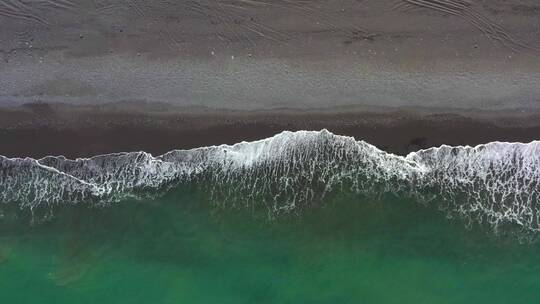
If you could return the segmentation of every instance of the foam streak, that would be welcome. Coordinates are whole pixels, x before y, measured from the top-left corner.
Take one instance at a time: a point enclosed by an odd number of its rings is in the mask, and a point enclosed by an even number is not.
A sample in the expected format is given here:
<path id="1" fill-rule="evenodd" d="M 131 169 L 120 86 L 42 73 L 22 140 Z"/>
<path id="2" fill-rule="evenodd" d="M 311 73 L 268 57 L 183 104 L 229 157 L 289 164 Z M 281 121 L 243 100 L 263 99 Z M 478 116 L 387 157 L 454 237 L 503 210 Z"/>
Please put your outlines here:
<path id="1" fill-rule="evenodd" d="M 465 146 L 432 148 L 411 153 L 405 157 L 389 154 L 365 142 L 323 131 L 284 132 L 264 140 L 186 150 L 176 150 L 156 157 L 144 152 L 119 153 L 72 160 L 51 156 L 40 159 L 0 157 L 0 201 L 6 204 L 17 204 L 22 208 L 48 207 L 68 203 L 110 203 L 130 197 L 141 197 L 153 191 L 157 193 L 168 187 L 189 182 L 207 189 L 217 204 L 236 207 L 251 206 L 262 203 L 272 215 L 295 212 L 320 204 L 327 195 L 335 191 L 348 191 L 365 194 L 393 193 L 413 196 L 423 202 L 434 203 L 450 215 L 457 215 L 472 222 L 487 222 L 497 229 L 505 225 L 516 225 L 527 231 L 540 231 L 540 140 L 526 144 L 494 142 L 474 147 Z"/>

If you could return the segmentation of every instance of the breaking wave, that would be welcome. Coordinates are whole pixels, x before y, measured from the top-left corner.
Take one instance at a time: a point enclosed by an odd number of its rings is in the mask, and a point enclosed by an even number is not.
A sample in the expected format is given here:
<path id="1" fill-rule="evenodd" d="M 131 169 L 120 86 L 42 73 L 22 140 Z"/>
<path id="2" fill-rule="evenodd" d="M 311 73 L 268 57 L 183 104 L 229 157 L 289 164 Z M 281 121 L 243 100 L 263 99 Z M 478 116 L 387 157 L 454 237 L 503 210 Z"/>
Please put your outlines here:
<path id="1" fill-rule="evenodd" d="M 384 152 L 369 144 L 351 137 L 341 136 L 323 130 L 312 131 L 284 132 L 264 140 L 186 150 L 177 150 L 155 157 L 145 152 L 116 153 L 72 160 L 61 157 L 49 156 L 41 159 L 0 157 L 0 199 L 2 206 L 16 206 L 22 209 L 50 208 L 64 204 L 105 204 L 133 197 L 137 198 L 162 193 L 168 188 L 184 184 L 194 185 L 208 192 L 216 204 L 234 207 L 251 207 L 255 204 L 265 206 L 271 215 L 300 212 L 310 207 L 324 203 L 324 198 L 341 190 L 367 195 L 392 194 L 410 196 L 421 202 L 435 205 L 450 216 L 458 216 L 472 223 L 487 223 L 496 230 L 507 225 L 529 232 L 540 232 L 540 140 L 526 144 L 496 142 L 475 146 L 444 146 L 413 152 L 404 157 Z"/>

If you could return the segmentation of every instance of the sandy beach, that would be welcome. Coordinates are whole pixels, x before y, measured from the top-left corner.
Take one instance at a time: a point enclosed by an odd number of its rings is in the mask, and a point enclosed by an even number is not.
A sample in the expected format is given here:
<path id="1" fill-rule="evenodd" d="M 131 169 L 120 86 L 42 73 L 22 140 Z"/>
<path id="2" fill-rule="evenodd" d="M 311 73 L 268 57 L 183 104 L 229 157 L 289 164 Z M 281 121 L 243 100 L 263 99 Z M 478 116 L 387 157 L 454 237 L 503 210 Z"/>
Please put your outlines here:
<path id="1" fill-rule="evenodd" d="M 242 1 L 63 1 L 28 2 L 0 0 L 0 106 L 0 154 L 8 156 L 43 156 L 49 154 L 77 157 L 109 152 L 143 150 L 154 153 L 162 153 L 169 150 L 260 139 L 285 130 L 326 128 L 338 134 L 354 136 L 401 155 L 415 149 L 443 144 L 475 144 L 492 141 L 527 141 L 538 139 L 540 104 L 540 6 L 534 1 L 521 0 L 505 1 L 351 1 Z"/>
<path id="2" fill-rule="evenodd" d="M 311 111 L 279 110 L 261 112 L 182 110 L 172 111 L 168 108 L 161 111 L 152 111 L 138 104 L 138 111 L 121 108 L 72 107 L 64 106 L 35 105 L 0 111 L 0 150 L 2 155 L 10 157 L 42 157 L 48 155 L 63 155 L 70 158 L 85 157 L 112 152 L 145 151 L 157 155 L 176 149 L 187 149 L 220 144 L 232 144 L 243 141 L 251 141 L 266 138 L 286 130 L 320 130 L 325 128 L 336 134 L 353 136 L 358 140 L 364 140 L 386 151 L 403 155 L 416 150 L 444 144 L 453 145 L 474 145 L 495 141 L 526 142 L 538 139 L 540 132 L 540 114 L 509 113 L 504 114 L 480 111 L 456 114 L 442 111 L 379 109 L 361 111 L 352 109 Z"/>

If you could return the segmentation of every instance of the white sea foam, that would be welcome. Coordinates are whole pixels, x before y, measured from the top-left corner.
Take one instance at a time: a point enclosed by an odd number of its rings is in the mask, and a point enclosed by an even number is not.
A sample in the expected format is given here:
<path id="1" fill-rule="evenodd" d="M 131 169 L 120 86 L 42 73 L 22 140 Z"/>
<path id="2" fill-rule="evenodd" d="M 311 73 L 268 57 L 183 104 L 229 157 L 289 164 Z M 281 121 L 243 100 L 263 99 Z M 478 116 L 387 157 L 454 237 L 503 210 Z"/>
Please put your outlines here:
<path id="1" fill-rule="evenodd" d="M 0 157 L 0 200 L 5 204 L 17 204 L 22 208 L 48 207 L 66 203 L 96 203 L 113 202 L 129 197 L 139 197 L 153 191 L 184 183 L 198 185 L 207 189 L 216 203 L 231 206 L 250 206 L 261 203 L 273 214 L 297 212 L 323 202 L 323 198 L 334 191 L 348 191 L 365 194 L 390 193 L 413 196 L 423 202 L 431 202 L 452 215 L 458 215 L 471 221 L 486 221 L 494 227 L 510 224 L 519 226 L 528 231 L 540 231 L 540 142 L 536 141 L 527 144 L 495 142 L 474 147 L 463 146 L 455 147 L 445 146 L 418 151 L 403 157 L 384 152 L 369 144 L 351 137 L 339 136 L 325 130 L 319 131 L 284 132 L 263 140 L 185 150 L 176 150 L 156 157 L 144 152 L 120 153 L 70 160 L 63 157 L 47 157 L 38 160 Z"/>

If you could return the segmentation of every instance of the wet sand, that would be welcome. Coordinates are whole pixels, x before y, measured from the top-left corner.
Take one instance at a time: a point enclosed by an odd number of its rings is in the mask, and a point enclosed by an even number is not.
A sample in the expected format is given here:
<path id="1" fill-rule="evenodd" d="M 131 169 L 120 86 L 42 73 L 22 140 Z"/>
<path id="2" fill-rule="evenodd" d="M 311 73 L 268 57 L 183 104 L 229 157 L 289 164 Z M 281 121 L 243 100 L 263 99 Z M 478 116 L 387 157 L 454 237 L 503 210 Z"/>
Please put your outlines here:
<path id="1" fill-rule="evenodd" d="M 63 155 L 70 158 L 91 156 L 99 154 L 128 151 L 145 151 L 157 155 L 175 149 L 186 149 L 219 144 L 229 144 L 266 138 L 286 130 L 320 130 L 325 128 L 336 134 L 353 136 L 358 140 L 364 140 L 386 151 L 401 154 L 443 144 L 454 145 L 474 145 L 495 141 L 508 141 L 527 142 L 540 139 L 540 114 L 474 112 L 457 114 L 406 109 L 397 110 L 391 109 L 372 111 L 349 110 L 333 111 L 326 110 L 312 111 L 279 110 L 259 112 L 185 110 L 177 112 L 165 109 L 161 111 L 139 111 L 120 109 L 85 108 L 62 106 L 35 105 L 30 107 L 0 110 L 0 155 L 11 157 L 42 157 L 48 155 Z"/>

